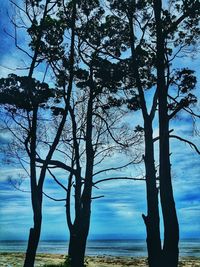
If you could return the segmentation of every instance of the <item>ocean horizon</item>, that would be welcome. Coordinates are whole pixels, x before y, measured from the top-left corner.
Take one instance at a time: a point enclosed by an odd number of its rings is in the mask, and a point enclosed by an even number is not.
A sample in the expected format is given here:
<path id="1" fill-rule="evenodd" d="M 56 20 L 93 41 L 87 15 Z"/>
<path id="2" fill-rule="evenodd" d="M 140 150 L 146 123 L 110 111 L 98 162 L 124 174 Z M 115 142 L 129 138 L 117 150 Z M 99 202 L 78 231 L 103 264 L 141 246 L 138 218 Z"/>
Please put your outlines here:
<path id="1" fill-rule="evenodd" d="M 88 240 L 87 244 L 86 255 L 91 256 L 113 256 L 136 257 L 146 257 L 147 255 L 146 241 L 139 239 L 91 239 L 93 240 Z M 69 242 L 66 240 L 42 240 L 39 244 L 37 253 L 63 254 L 67 254 L 68 246 Z M 200 258 L 200 239 L 184 239 L 180 241 L 180 257 L 195 257 Z M 0 242 L 0 252 L 26 252 L 27 241 L 15 240 L 4 240 Z"/>

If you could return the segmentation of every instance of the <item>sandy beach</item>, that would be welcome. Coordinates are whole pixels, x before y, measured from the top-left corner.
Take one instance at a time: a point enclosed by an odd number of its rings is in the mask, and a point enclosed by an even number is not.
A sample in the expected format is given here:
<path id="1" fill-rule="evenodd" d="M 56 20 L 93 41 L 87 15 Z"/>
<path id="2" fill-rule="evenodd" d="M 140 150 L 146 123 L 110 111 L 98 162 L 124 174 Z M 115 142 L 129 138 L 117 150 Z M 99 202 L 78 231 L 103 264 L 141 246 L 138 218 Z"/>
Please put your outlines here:
<path id="1" fill-rule="evenodd" d="M 115 266 L 120 267 L 125 266 L 134 267 L 147 267 L 147 263 L 145 258 L 138 258 L 116 257 L 112 257 L 96 256 L 94 257 L 86 257 L 85 261 L 88 267 L 113 267 Z M 0 266 L 3 267 L 21 267 L 23 266 L 24 254 L 22 253 L 10 253 L 4 252 L 6 253 L 0 253 Z M 36 267 L 48 266 L 50 264 L 58 265 L 64 262 L 65 255 L 55 254 L 38 254 L 36 259 L 35 266 Z M 200 258 L 195 258 L 191 257 L 191 258 L 187 257 L 189 258 L 182 258 L 181 257 L 179 266 L 182 267 L 200 267 Z"/>

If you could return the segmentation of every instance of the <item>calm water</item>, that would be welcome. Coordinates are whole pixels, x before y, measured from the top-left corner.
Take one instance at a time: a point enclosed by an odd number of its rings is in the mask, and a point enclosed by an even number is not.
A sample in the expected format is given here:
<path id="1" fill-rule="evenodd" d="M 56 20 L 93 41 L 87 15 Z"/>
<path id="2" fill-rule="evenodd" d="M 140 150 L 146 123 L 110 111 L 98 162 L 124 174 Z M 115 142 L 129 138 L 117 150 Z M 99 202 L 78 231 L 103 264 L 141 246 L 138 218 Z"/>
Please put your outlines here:
<path id="1" fill-rule="evenodd" d="M 147 255 L 146 250 L 146 245 L 145 241 L 141 240 L 91 240 L 93 241 L 88 241 L 86 255 L 100 255 L 119 256 L 123 256 L 138 257 Z M 44 253 L 51 253 L 66 254 L 68 245 L 68 241 L 41 241 L 37 252 Z M 196 239 L 187 240 L 180 241 L 180 256 L 187 256 L 200 257 L 200 240 Z M 0 252 L 25 252 L 27 243 L 24 241 L 0 241 Z"/>

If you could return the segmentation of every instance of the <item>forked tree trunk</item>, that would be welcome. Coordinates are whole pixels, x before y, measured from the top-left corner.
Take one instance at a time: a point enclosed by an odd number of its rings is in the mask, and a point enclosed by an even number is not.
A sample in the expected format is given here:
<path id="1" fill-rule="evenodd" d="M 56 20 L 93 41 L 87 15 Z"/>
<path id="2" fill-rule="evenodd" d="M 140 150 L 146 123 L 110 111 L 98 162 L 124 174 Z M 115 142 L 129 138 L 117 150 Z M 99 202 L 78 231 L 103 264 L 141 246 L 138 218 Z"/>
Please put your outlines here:
<path id="1" fill-rule="evenodd" d="M 81 173 L 77 178 L 75 186 L 75 219 L 73 224 L 71 223 L 70 214 L 70 192 L 68 189 L 68 193 L 67 204 L 68 208 L 66 210 L 67 214 L 67 220 L 70 231 L 70 235 L 69 254 L 70 259 L 71 267 L 84 267 L 84 259 L 87 239 L 89 231 L 90 226 L 91 208 L 93 180 L 94 154 L 92 139 L 93 127 L 92 123 L 93 115 L 93 104 L 94 96 L 93 94 L 95 91 L 93 79 L 93 71 L 90 67 L 90 79 L 91 85 L 87 108 L 86 137 L 86 158 L 85 179 L 82 194 L 81 193 L 82 180 L 81 179 Z M 79 160 L 79 153 L 76 153 L 77 159 L 77 163 Z M 78 150 L 77 142 L 73 144 Z M 78 163 L 78 168 L 80 171 L 80 166 Z M 76 141 L 76 139 L 76 134 L 74 137 Z"/>
<path id="2" fill-rule="evenodd" d="M 161 204 L 163 216 L 164 226 L 164 240 L 162 260 L 162 267 L 177 267 L 178 265 L 179 250 L 178 246 L 179 242 L 179 228 L 175 205 L 171 177 L 170 151 L 169 140 L 169 128 L 168 105 L 167 101 L 168 93 L 168 89 L 166 85 L 165 78 L 165 40 L 163 28 L 163 24 L 161 16 L 162 12 L 162 0 L 154 0 L 154 9 L 156 25 L 157 47 L 157 78 L 158 100 L 159 106 L 158 110 L 159 116 L 159 135 L 160 139 L 159 148 L 159 154 L 160 170 L 159 174 L 160 180 L 160 190 Z"/>
<path id="3" fill-rule="evenodd" d="M 85 209 L 82 209 L 81 213 L 76 220 L 70 231 L 70 239 L 68 253 L 70 261 L 71 267 L 84 267 L 84 260 L 86 247 L 87 239 L 89 231 L 90 223 L 90 217 L 91 201 L 90 201 L 83 205 Z"/>
<path id="4" fill-rule="evenodd" d="M 161 267 L 160 263 L 161 257 L 161 247 L 160 230 L 160 226 L 158 200 L 158 190 L 156 184 L 156 174 L 154 158 L 153 134 L 152 127 L 152 122 L 149 117 L 149 119 L 145 121 L 144 125 L 145 135 L 145 155 L 144 159 L 145 163 L 146 179 L 147 201 L 147 216 L 142 215 L 146 226 L 147 235 L 147 239 L 148 261 L 149 267 Z"/>
<path id="5" fill-rule="evenodd" d="M 132 56 L 133 64 L 133 72 L 136 82 L 138 89 L 144 122 L 145 142 L 145 156 L 144 156 L 146 176 L 147 203 L 147 216 L 143 215 L 147 233 L 147 239 L 148 259 L 149 267 L 160 267 L 161 249 L 160 231 L 159 220 L 158 195 L 158 191 L 156 185 L 156 174 L 154 158 L 154 148 L 152 122 L 152 118 L 148 113 L 145 99 L 143 89 L 141 82 L 139 71 L 139 67 L 137 58 L 137 54 L 135 51 L 135 46 L 134 42 L 135 38 L 133 24 L 133 14 L 129 19 L 130 33 L 130 39 Z"/>
<path id="6" fill-rule="evenodd" d="M 69 230 L 70 228 L 70 237 L 68 253 L 70 261 L 71 267 L 84 267 L 84 261 L 87 239 L 88 235 L 90 226 L 91 210 L 91 204 L 92 198 L 91 200 L 92 188 L 92 182 L 93 160 L 93 154 L 89 158 L 87 164 L 88 162 L 89 167 L 87 168 L 86 172 L 88 179 L 85 181 L 84 188 L 82 195 L 80 199 L 81 204 L 81 208 L 76 211 L 76 217 L 74 222 L 75 223 L 70 225 Z M 69 219 L 68 221 L 68 227 L 69 225 Z M 69 212 L 69 210 L 66 211 Z"/>

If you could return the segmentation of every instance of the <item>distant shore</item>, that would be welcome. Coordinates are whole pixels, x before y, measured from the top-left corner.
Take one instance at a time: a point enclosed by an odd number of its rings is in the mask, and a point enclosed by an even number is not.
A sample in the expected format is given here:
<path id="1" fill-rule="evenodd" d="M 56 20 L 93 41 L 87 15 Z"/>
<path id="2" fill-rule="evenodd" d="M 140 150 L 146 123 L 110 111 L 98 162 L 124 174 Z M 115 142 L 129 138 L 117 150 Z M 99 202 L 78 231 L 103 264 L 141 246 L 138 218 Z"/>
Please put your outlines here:
<path id="1" fill-rule="evenodd" d="M 140 257 L 136 258 L 126 257 L 120 257 L 98 256 L 93 256 L 91 257 L 87 256 L 85 260 L 86 263 L 88 267 L 113 267 L 115 266 L 120 267 L 124 266 L 135 267 L 147 267 L 147 262 L 145 258 Z M 1 252 L 0 255 L 0 266 L 3 267 L 22 267 L 25 254 L 23 253 Z M 35 265 L 35 267 L 42 267 L 46 265 L 47 266 L 51 264 L 55 265 L 55 266 L 60 264 L 64 262 L 65 256 L 66 255 L 54 254 L 38 254 L 36 258 Z M 189 257 L 185 257 L 180 259 L 180 263 L 179 266 L 182 267 L 200 267 L 200 258 Z"/>

